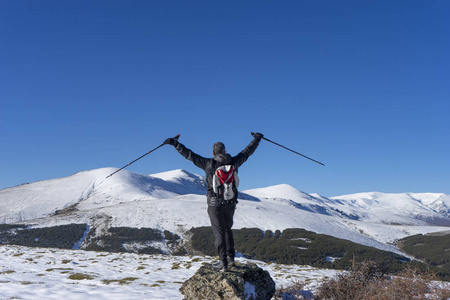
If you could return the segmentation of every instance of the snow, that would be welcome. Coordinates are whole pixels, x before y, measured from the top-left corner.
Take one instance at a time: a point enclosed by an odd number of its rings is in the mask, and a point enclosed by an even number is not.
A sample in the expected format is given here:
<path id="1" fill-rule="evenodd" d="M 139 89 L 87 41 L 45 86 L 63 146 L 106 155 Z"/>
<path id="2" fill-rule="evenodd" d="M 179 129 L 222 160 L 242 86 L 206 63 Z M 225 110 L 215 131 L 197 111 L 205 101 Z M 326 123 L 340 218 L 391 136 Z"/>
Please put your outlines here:
<path id="1" fill-rule="evenodd" d="M 250 282 L 245 282 L 244 287 L 244 292 L 245 300 L 252 299 L 257 299 L 258 296 L 255 290 L 255 286 L 249 283 Z M 253 298 L 250 298 L 251 297 Z"/>
<path id="2" fill-rule="evenodd" d="M 329 262 L 334 262 L 339 259 L 342 259 L 338 257 L 332 257 L 328 256 L 324 259 Z"/>
<path id="3" fill-rule="evenodd" d="M 332 197 L 331 199 L 342 203 L 348 207 L 352 207 L 355 210 L 365 210 L 372 213 L 367 214 L 366 221 L 388 224 L 415 225 L 439 225 L 450 226 L 450 196 L 440 193 L 384 193 L 372 192 L 370 193 L 360 193 L 336 197 Z"/>
<path id="4" fill-rule="evenodd" d="M 4 245 L 0 247 L 0 281 L 1 299 L 21 299 L 25 300 L 44 299 L 66 300 L 113 299 L 122 300 L 163 299 L 183 299 L 182 294 L 178 291 L 182 283 L 191 277 L 203 264 L 215 262 L 214 258 L 201 256 L 183 256 L 141 255 L 129 253 L 116 253 L 53 249 L 45 248 L 32 248 Z M 317 269 L 306 266 L 297 266 L 270 264 L 245 259 L 241 256 L 236 259 L 237 263 L 255 263 L 263 269 L 268 271 L 278 287 L 285 286 L 298 281 L 307 283 L 305 289 L 310 290 L 317 288 L 323 277 L 331 277 L 337 274 L 336 270 Z M 246 284 L 246 295 L 254 294 L 254 288 Z"/>
<path id="5" fill-rule="evenodd" d="M 111 227 L 127 226 L 139 228 L 145 227 L 171 231 L 185 239 L 190 228 L 210 225 L 207 213 L 205 181 L 203 177 L 183 170 L 176 170 L 150 175 L 145 175 L 123 170 L 106 179 L 117 168 L 105 168 L 81 172 L 68 177 L 37 182 L 0 190 L 0 223 L 16 223 L 29 224 L 33 227 L 42 227 L 76 223 L 84 223 L 100 232 Z M 307 194 L 289 185 L 283 184 L 263 188 L 241 191 L 234 221 L 234 228 L 256 228 L 275 231 L 290 228 L 301 228 L 401 254 L 393 242 L 409 235 L 431 233 L 448 232 L 450 224 L 450 196 L 442 193 L 401 193 L 393 194 L 374 192 L 353 194 L 329 198 L 316 194 Z M 89 252 L 77 250 L 42 249 L 0 245 L 0 288 L 3 298 L 38 299 L 182 299 L 179 290 L 182 282 L 190 278 L 203 263 L 211 263 L 214 258 L 197 256 L 168 256 Z M 337 271 L 317 269 L 306 266 L 287 266 L 257 262 L 264 269 L 268 270 L 278 287 L 297 281 L 308 282 L 308 289 L 313 290 L 323 277 L 332 277 Z M 253 293 L 251 286 L 247 286 L 247 296 Z M 239 256 L 238 261 L 244 262 L 250 261 Z M 73 248 L 80 248 L 81 240 Z M 140 247 L 131 244 L 127 247 Z"/>
<path id="6" fill-rule="evenodd" d="M 71 223 L 80 223 L 107 228 L 123 226 L 156 228 L 173 232 L 183 237 L 190 228 L 210 225 L 207 213 L 205 181 L 203 177 L 183 170 L 176 170 L 150 175 L 146 175 L 123 170 L 108 178 L 107 176 L 118 169 L 112 168 L 104 168 L 88 171 L 80 172 L 68 177 L 38 182 L 0 190 L 0 223 L 13 223 L 20 222 L 39 227 L 60 225 Z M 409 235 L 445 231 L 449 231 L 450 221 L 450 195 L 435 193 L 411 193 L 387 194 L 374 192 L 354 194 L 328 198 L 315 194 L 307 194 L 287 184 L 283 184 L 263 188 L 241 191 L 234 221 L 234 228 L 259 228 L 263 230 L 282 230 L 288 228 L 302 228 L 318 233 L 325 234 L 381 249 L 399 253 L 393 242 Z M 60 210 L 73 210 L 65 213 Z"/>

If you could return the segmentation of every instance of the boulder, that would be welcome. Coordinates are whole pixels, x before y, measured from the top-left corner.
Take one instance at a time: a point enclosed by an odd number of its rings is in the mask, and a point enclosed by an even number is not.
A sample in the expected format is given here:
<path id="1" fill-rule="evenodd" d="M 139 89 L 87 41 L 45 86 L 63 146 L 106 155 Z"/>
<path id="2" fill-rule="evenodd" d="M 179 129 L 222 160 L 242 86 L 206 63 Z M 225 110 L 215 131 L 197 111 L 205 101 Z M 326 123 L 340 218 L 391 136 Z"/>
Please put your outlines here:
<path id="1" fill-rule="evenodd" d="M 268 272 L 262 269 L 255 264 L 236 264 L 236 266 L 230 267 L 228 272 L 215 271 L 212 266 L 209 264 L 203 266 L 189 279 L 182 284 L 180 291 L 184 296 L 186 300 L 241 300 L 270 300 L 275 293 L 275 283 Z"/>

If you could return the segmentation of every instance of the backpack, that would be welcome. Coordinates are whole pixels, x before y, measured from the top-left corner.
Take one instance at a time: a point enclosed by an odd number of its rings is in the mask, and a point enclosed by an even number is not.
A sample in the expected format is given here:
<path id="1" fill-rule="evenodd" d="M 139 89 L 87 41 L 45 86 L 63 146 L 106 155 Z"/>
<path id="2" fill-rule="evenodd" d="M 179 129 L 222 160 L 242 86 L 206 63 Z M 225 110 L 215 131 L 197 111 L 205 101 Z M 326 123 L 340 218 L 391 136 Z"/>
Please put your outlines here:
<path id="1" fill-rule="evenodd" d="M 239 185 L 239 180 L 238 175 L 233 165 L 224 165 L 217 168 L 214 173 L 213 180 L 213 189 L 216 194 L 221 202 L 224 201 L 230 202 L 229 201 L 237 202 L 237 197 L 238 195 L 237 188 Z"/>

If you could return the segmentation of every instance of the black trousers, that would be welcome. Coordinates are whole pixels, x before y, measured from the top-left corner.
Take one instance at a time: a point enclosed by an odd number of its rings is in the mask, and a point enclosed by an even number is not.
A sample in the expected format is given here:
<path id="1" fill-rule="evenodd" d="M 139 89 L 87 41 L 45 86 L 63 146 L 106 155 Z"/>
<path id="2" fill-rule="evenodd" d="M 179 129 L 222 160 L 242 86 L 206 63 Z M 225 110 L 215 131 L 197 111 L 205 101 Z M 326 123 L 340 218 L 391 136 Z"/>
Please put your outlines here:
<path id="1" fill-rule="evenodd" d="M 210 218 L 211 225 L 215 239 L 215 246 L 218 252 L 220 260 L 227 266 L 227 255 L 234 258 L 235 254 L 233 234 L 231 229 L 233 224 L 233 220 L 235 209 L 235 205 L 230 206 L 222 206 L 220 207 L 208 206 L 208 214 Z"/>

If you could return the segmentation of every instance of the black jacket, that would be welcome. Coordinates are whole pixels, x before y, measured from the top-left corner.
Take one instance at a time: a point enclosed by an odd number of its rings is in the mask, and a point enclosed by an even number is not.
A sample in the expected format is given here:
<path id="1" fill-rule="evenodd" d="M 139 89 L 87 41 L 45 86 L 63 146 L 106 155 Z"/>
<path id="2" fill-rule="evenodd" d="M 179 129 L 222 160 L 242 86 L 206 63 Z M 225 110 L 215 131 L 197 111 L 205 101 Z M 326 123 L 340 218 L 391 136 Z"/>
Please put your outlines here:
<path id="1" fill-rule="evenodd" d="M 195 153 L 191 150 L 185 147 L 183 144 L 179 143 L 175 146 L 176 149 L 182 156 L 191 161 L 198 167 L 204 170 L 206 175 L 207 191 L 207 200 L 209 205 L 211 205 L 211 197 L 214 197 L 215 194 L 213 190 L 212 183 L 215 170 L 220 166 L 229 164 L 234 166 L 237 172 L 240 166 L 252 155 L 258 146 L 260 141 L 261 140 L 256 138 L 251 141 L 249 145 L 237 155 L 233 157 L 229 153 L 222 154 L 224 153 L 219 154 L 212 158 L 206 158 L 199 155 Z"/>

